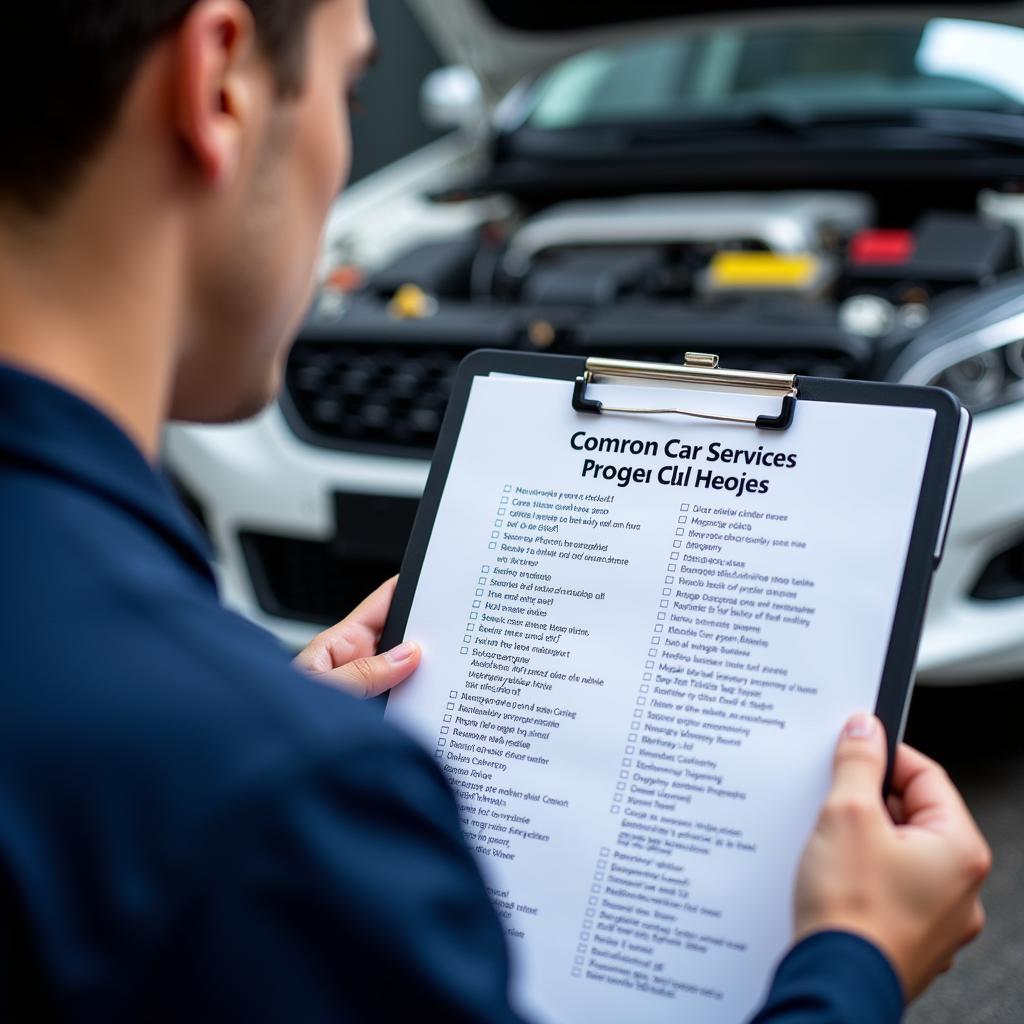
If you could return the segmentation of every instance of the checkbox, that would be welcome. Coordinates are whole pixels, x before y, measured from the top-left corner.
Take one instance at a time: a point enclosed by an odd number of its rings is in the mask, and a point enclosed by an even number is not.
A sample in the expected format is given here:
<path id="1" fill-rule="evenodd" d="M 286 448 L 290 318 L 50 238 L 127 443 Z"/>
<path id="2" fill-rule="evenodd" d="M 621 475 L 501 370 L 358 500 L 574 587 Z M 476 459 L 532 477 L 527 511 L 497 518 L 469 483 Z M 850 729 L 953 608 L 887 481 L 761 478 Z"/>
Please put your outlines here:
<path id="1" fill-rule="evenodd" d="M 490 541 L 488 544 L 489 549 L 494 550 L 496 549 L 497 545 L 498 544 L 494 541 Z"/>
<path id="2" fill-rule="evenodd" d="M 612 854 L 610 848 L 602 847 L 599 852 L 601 857 L 608 857 Z"/>
<path id="3" fill-rule="evenodd" d="M 507 496 L 502 496 L 500 500 L 501 504 L 507 504 L 509 500 Z"/>
<path id="4" fill-rule="evenodd" d="M 481 607 L 481 602 L 478 600 L 476 600 L 472 602 L 472 607 L 477 609 Z"/>
<path id="5" fill-rule="evenodd" d="M 628 742 L 633 743 L 637 742 L 638 737 L 636 733 L 630 733 L 628 736 Z M 631 748 L 627 747 L 627 754 L 632 752 Z"/>
<path id="6" fill-rule="evenodd" d="M 682 544 L 682 540 L 676 540 L 674 541 L 673 542 L 673 547 L 676 548 L 681 548 Z"/>
<path id="7" fill-rule="evenodd" d="M 649 686 L 645 684 L 640 686 L 640 692 L 645 693 L 649 692 Z M 645 675 L 644 679 L 645 678 L 649 678 L 649 675 Z"/>
<path id="8" fill-rule="evenodd" d="M 682 527 L 677 527 L 674 534 L 678 537 L 685 536 L 685 531 Z"/>
<path id="9" fill-rule="evenodd" d="M 484 592 L 482 589 L 477 589 L 475 592 L 475 596 L 479 598 L 483 596 Z"/>
<path id="10" fill-rule="evenodd" d="M 670 576 L 666 576 L 663 581 L 667 584 L 673 584 L 674 582 L 674 577 Z"/>
<path id="11" fill-rule="evenodd" d="M 575 963 L 578 965 L 582 965 L 584 962 L 584 958 L 581 956 L 577 956 L 573 959 L 575 959 Z"/>
<path id="12" fill-rule="evenodd" d="M 495 520 L 494 525 L 496 528 L 500 528 L 503 524 L 504 523 L 500 520 Z"/>
<path id="13" fill-rule="evenodd" d="M 486 577 L 482 576 L 478 578 L 478 584 L 482 586 L 486 584 L 487 580 L 486 581 Z"/>
<path id="14" fill-rule="evenodd" d="M 438 759 L 443 759 L 444 750 L 440 749 L 435 749 L 434 755 Z"/>
<path id="15" fill-rule="evenodd" d="M 450 690 L 449 693 L 449 698 L 457 698 L 458 696 L 458 691 L 456 690 Z"/>
<path id="16" fill-rule="evenodd" d="M 438 747 L 442 747 L 446 744 L 446 740 L 443 738 L 439 738 L 437 741 L 437 745 Z"/>
<path id="17" fill-rule="evenodd" d="M 603 869 L 607 867 L 607 861 L 603 859 L 597 861 L 597 866 L 599 869 Z"/>
<path id="18" fill-rule="evenodd" d="M 678 551 L 674 551 L 670 553 L 670 559 L 673 560 L 677 560 L 679 557 L 679 553 Z"/>
<path id="19" fill-rule="evenodd" d="M 689 521 L 687 516 L 680 516 L 677 521 L 681 524 L 685 524 Z"/>
<path id="20" fill-rule="evenodd" d="M 660 600 L 659 602 L 659 606 L 663 608 L 667 608 L 669 606 L 669 602 L 666 600 Z"/>
<path id="21" fill-rule="evenodd" d="M 455 706 L 454 702 L 450 702 L 446 704 L 446 709 L 450 711 L 454 711 L 455 710 Z"/>
<path id="22" fill-rule="evenodd" d="M 661 637 L 657 636 L 655 636 L 651 638 L 651 643 L 656 645 L 660 643 Z"/>
<path id="23" fill-rule="evenodd" d="M 585 913 L 587 917 L 594 917 L 596 912 L 592 909 L 586 909 Z"/>
<path id="24" fill-rule="evenodd" d="M 579 934 L 580 941 L 586 942 L 589 941 L 590 935 L 589 931 L 581 931 L 580 936 Z"/>
<path id="25" fill-rule="evenodd" d="M 655 665 L 656 664 L 652 661 L 646 661 L 645 664 L 645 668 L 648 669 L 654 669 Z"/>
<path id="26" fill-rule="evenodd" d="M 613 795 L 613 799 L 617 804 L 623 800 L 623 796 L 620 792 Z"/>
<path id="27" fill-rule="evenodd" d="M 478 613 L 474 611 L 470 613 L 470 620 L 474 620 L 478 619 Z"/>
<path id="28" fill-rule="evenodd" d="M 680 504 L 680 512 L 688 512 L 691 506 L 687 503 Z"/>
<path id="29" fill-rule="evenodd" d="M 573 967 L 571 973 L 573 977 L 581 977 L 581 971 L 579 967 Z"/>
<path id="30" fill-rule="evenodd" d="M 472 642 L 472 637 L 469 635 L 465 635 L 464 638 L 464 643 L 468 644 Z"/>
<path id="31" fill-rule="evenodd" d="M 666 613 L 664 612 L 660 612 L 656 615 L 659 621 L 664 621 L 666 618 Z"/>
<path id="32" fill-rule="evenodd" d="M 622 780 L 629 780 L 629 773 L 623 770 L 620 770 L 619 777 Z"/>
<path id="33" fill-rule="evenodd" d="M 610 810 L 611 810 L 611 813 L 615 814 L 621 812 L 621 808 L 617 805 L 613 805 Z"/>
<path id="34" fill-rule="evenodd" d="M 650 648 L 647 655 L 651 658 L 655 658 L 657 655 L 657 650 L 654 648 Z"/>
<path id="35" fill-rule="evenodd" d="M 446 722 L 450 723 L 453 719 L 452 720 L 452 715 L 448 714 L 447 714 L 443 716 L 443 721 Z"/>
<path id="36" fill-rule="evenodd" d="M 677 571 L 678 567 L 672 564 L 666 565 L 665 571 L 669 573 L 673 573 Z"/>
<path id="37" fill-rule="evenodd" d="M 647 697 L 639 696 L 636 702 L 638 706 L 642 706 L 646 705 L 647 701 Z"/>
<path id="38" fill-rule="evenodd" d="M 667 588 L 663 588 L 662 593 L 662 597 L 667 597 L 671 596 L 671 589 Z"/>
<path id="39" fill-rule="evenodd" d="M 465 655 L 469 654 L 469 650 L 467 647 L 463 647 L 461 648 L 460 649 L 460 654 Z"/>
<path id="40" fill-rule="evenodd" d="M 605 877 L 603 872 L 597 870 L 594 877 L 597 882 L 603 881 L 604 877 Z"/>
<path id="41" fill-rule="evenodd" d="M 643 674 L 642 678 L 646 681 L 650 681 L 652 678 L 652 674 L 649 672 Z M 640 690 L 645 690 L 648 688 L 644 685 Z"/>
<path id="42" fill-rule="evenodd" d="M 471 622 L 467 624 L 466 629 L 467 631 L 471 631 L 475 630 L 475 625 Z"/>
<path id="43" fill-rule="evenodd" d="M 440 730 L 440 735 L 448 735 L 450 730 L 450 726 L 442 726 Z"/>
<path id="44" fill-rule="evenodd" d="M 483 565 L 481 569 L 481 572 L 485 573 L 489 573 L 491 571 L 491 567 L 488 565 Z"/>
<path id="45" fill-rule="evenodd" d="M 588 904 L 592 906 L 597 906 L 599 901 L 595 896 L 588 896 Z"/>
<path id="46" fill-rule="evenodd" d="M 627 754 L 632 754 L 635 752 L 635 748 L 632 746 L 628 746 L 625 748 Z"/>
<path id="47" fill-rule="evenodd" d="M 577 948 L 577 953 L 585 953 L 587 949 L 587 945 L 580 943 Z"/>
<path id="48" fill-rule="evenodd" d="M 513 486 L 509 485 L 505 485 L 504 488 L 504 492 L 509 493 L 507 492 L 511 492 Z"/>
<path id="49" fill-rule="evenodd" d="M 500 535 L 498 531 L 492 531 L 491 536 L 492 539 L 497 539 Z"/>
<path id="50" fill-rule="evenodd" d="M 660 623 L 656 623 L 654 627 L 655 631 L 655 632 L 659 632 L 663 631 L 663 627 Z"/>
<path id="51" fill-rule="evenodd" d="M 601 886 L 596 883 L 591 885 L 591 892 L 596 893 L 601 893 Z"/>
<path id="52" fill-rule="evenodd" d="M 630 758 L 624 758 L 622 764 L 627 767 L 631 767 L 632 763 L 632 759 Z"/>
<path id="53" fill-rule="evenodd" d="M 616 783 L 616 789 L 619 790 L 624 790 L 626 786 L 625 782 L 620 781 Z"/>

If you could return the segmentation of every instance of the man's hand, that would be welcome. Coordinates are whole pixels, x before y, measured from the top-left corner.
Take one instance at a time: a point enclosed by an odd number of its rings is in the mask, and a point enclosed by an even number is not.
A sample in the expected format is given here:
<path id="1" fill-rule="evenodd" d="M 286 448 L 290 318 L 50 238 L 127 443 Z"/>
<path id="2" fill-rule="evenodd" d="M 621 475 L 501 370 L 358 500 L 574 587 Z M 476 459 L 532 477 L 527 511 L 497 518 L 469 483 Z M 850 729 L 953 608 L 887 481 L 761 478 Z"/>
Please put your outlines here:
<path id="1" fill-rule="evenodd" d="M 803 856 L 795 888 L 796 939 L 824 930 L 843 930 L 862 935 L 886 954 L 900 978 L 907 1002 L 917 997 L 939 973 L 949 968 L 957 950 L 977 936 L 985 923 L 979 893 L 991 866 L 991 852 L 957 791 L 940 765 L 904 744 L 897 750 L 888 811 L 880 795 L 887 761 L 884 729 L 876 718 L 860 714 L 849 720 L 836 750 L 833 785 Z"/>
<path id="2" fill-rule="evenodd" d="M 419 665 L 421 652 L 417 644 L 404 643 L 380 655 L 375 654 L 394 593 L 397 576 L 381 586 L 341 622 L 317 635 L 295 659 L 295 665 L 317 680 L 336 686 L 360 698 L 373 697 L 388 690 L 408 677 Z"/>

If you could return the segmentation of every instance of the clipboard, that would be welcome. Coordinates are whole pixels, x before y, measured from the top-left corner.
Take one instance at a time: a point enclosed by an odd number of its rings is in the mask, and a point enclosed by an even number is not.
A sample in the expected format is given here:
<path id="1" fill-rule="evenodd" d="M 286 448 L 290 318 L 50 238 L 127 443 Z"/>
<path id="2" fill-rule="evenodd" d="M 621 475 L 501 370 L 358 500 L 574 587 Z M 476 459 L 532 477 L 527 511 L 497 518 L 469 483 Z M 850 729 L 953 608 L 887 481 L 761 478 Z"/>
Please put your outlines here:
<path id="1" fill-rule="evenodd" d="M 436 517 L 441 503 L 474 379 L 492 375 L 541 378 L 573 383 L 572 405 L 582 417 L 596 417 L 606 413 L 632 415 L 667 414 L 745 424 L 754 432 L 789 430 L 804 403 L 831 403 L 928 409 L 934 412 L 934 422 L 875 708 L 887 731 L 890 767 L 904 730 L 912 689 L 913 675 L 932 576 L 941 559 L 970 430 L 971 416 L 954 395 L 940 388 L 842 380 L 721 368 L 717 355 L 689 352 L 683 365 L 658 364 L 606 359 L 481 349 L 465 357 L 457 374 L 428 478 L 400 570 L 400 578 L 379 646 L 383 651 L 402 641 Z M 632 384 L 641 382 L 779 397 L 779 414 L 749 420 L 686 410 L 683 390 L 678 408 L 607 406 L 587 396 L 589 386 L 595 382 Z"/>

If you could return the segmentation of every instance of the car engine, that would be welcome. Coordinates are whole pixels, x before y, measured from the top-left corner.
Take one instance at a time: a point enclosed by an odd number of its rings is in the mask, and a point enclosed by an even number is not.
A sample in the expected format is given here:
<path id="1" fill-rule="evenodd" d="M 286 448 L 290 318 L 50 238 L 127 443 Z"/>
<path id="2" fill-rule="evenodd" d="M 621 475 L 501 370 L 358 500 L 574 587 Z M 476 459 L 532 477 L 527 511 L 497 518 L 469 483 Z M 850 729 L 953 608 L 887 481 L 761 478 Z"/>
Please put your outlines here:
<path id="1" fill-rule="evenodd" d="M 825 376 L 876 377 L 893 354 L 953 296 L 975 293 L 1021 265 L 1016 230 L 967 210 L 922 210 L 908 225 L 879 223 L 874 199 L 866 193 L 817 191 L 644 196 L 558 203 L 518 222 L 491 222 L 466 235 L 415 245 L 348 292 L 327 285 L 293 352 L 288 367 L 284 409 L 293 428 L 314 445 L 429 457 L 458 361 L 473 348 L 496 347 L 679 362 L 687 349 L 720 353 L 722 364 Z"/>

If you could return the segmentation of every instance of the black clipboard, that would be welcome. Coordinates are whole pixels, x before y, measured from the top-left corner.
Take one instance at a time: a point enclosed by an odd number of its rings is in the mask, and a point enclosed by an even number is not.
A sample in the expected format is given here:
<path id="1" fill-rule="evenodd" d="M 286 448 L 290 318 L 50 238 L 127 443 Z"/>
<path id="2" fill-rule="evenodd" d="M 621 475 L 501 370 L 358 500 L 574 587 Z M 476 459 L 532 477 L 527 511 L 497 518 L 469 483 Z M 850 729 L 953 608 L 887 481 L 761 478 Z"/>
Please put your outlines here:
<path id="1" fill-rule="evenodd" d="M 626 361 L 481 349 L 467 356 L 459 366 L 428 478 L 400 570 L 400 577 L 379 647 L 384 651 L 402 641 L 439 506 L 443 495 L 473 383 L 477 377 L 499 374 L 574 382 L 572 402 L 579 415 L 600 415 L 602 411 L 639 414 L 671 411 L 687 416 L 747 423 L 753 430 L 786 430 L 799 413 L 800 402 L 820 402 L 932 409 L 935 419 L 875 710 L 885 726 L 888 738 L 890 771 L 896 745 L 902 738 L 932 576 L 940 560 L 951 515 L 970 428 L 970 416 L 954 395 L 944 389 L 721 369 L 717 356 L 689 352 L 683 365 L 635 363 Z M 670 387 L 674 382 L 703 388 L 779 395 L 779 415 L 747 421 L 671 409 L 605 407 L 587 398 L 587 385 L 596 378 L 611 381 L 646 379 Z"/>

